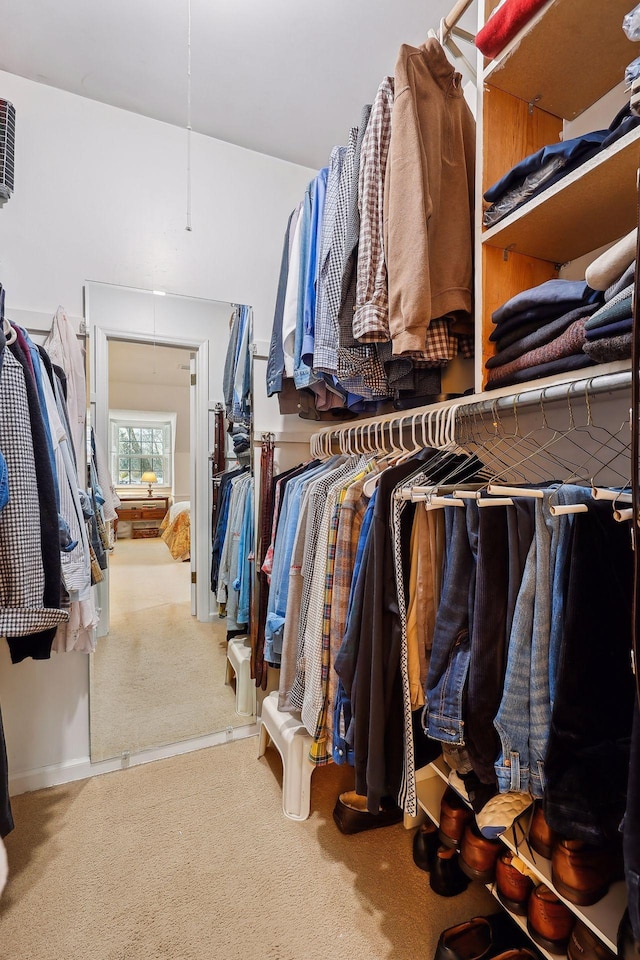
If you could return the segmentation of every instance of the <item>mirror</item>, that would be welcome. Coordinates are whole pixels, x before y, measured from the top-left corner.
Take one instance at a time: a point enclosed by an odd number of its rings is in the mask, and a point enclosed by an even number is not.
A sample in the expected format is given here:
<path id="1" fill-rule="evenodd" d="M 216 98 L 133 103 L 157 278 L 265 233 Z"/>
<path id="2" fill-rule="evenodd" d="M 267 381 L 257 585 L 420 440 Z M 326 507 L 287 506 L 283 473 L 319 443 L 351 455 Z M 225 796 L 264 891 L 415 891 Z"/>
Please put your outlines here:
<path id="1" fill-rule="evenodd" d="M 251 368 L 251 309 L 240 305 L 92 282 L 85 284 L 91 433 L 88 440 L 89 475 L 101 459 L 107 465 L 118 501 L 115 519 L 106 525 L 107 550 L 98 559 L 103 579 L 98 583 L 100 614 L 97 648 L 90 660 L 90 729 L 92 762 L 137 754 L 158 747 L 245 727 L 253 733 L 253 707 L 236 699 L 235 676 L 227 662 L 228 640 L 249 634 L 249 624 L 238 621 L 238 594 L 232 585 L 238 571 L 238 550 L 222 558 L 221 588 L 214 594 L 211 581 L 212 546 L 219 520 L 219 493 L 232 473 L 238 481 L 233 533 L 245 514 L 252 493 Z M 216 564 L 225 540 L 219 529 Z M 250 583 L 251 565 L 247 566 L 245 585 Z"/>

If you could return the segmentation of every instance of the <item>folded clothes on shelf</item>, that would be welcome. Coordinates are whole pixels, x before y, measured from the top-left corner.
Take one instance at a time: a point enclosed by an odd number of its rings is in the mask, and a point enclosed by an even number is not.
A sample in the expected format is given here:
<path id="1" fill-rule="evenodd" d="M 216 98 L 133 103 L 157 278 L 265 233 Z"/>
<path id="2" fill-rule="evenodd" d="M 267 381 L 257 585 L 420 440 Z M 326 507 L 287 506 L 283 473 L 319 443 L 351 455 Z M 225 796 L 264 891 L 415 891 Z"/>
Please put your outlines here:
<path id="1" fill-rule="evenodd" d="M 632 305 L 633 283 L 627 287 L 606 303 L 589 318 L 586 323 L 586 329 L 591 330 L 603 327 L 617 321 L 625 319 L 632 316 Z"/>
<path id="2" fill-rule="evenodd" d="M 514 385 L 532 380 L 559 374 L 565 374 L 592 365 L 594 362 L 590 356 L 581 353 L 537 365 L 514 373 L 510 376 L 494 380 L 487 384 L 486 389 L 489 390 Z"/>
<path id="3" fill-rule="evenodd" d="M 634 260 L 617 281 L 611 284 L 606 290 L 604 294 L 605 303 L 607 302 L 627 287 L 634 282 L 636 262 L 634 258 Z"/>
<path id="4" fill-rule="evenodd" d="M 510 362 L 489 370 L 489 383 L 493 384 L 507 380 L 515 373 L 533 368 L 541 364 L 563 359 L 581 353 L 586 340 L 585 333 L 585 317 L 576 320 L 558 336 L 549 342 L 535 349 L 528 351 Z"/>
<path id="5" fill-rule="evenodd" d="M 527 323 L 520 325 L 516 322 L 508 321 L 505 325 L 498 328 L 492 333 L 489 339 L 495 346 L 497 352 L 502 351 L 526 336 L 543 328 L 547 322 L 551 322 L 552 318 L 545 320 L 540 320 Z"/>
<path id="6" fill-rule="evenodd" d="M 606 291 L 622 277 L 635 260 L 637 241 L 637 228 L 634 228 L 593 261 L 585 271 L 585 278 L 588 284 L 595 290 Z M 633 280 L 630 276 L 628 283 Z"/>
<path id="7" fill-rule="evenodd" d="M 492 14 L 485 25 L 477 34 L 475 40 L 476 47 L 489 59 L 495 58 L 544 4 L 547 0 L 506 0 Z"/>
<path id="8" fill-rule="evenodd" d="M 619 336 L 632 332 L 633 318 L 629 316 L 621 320 L 616 320 L 612 322 L 596 328 L 586 330 L 586 340 L 589 341 L 601 339 L 608 337 Z"/>
<path id="9" fill-rule="evenodd" d="M 632 347 L 632 333 L 628 333 L 615 336 L 609 336 L 595 340 L 587 340 L 583 347 L 583 351 L 597 363 L 604 363 L 628 359 L 631 357 Z"/>
<path id="10" fill-rule="evenodd" d="M 594 290 L 584 281 L 574 281 L 559 279 L 552 279 L 536 286 L 520 292 L 508 300 L 492 314 L 493 324 L 500 325 L 514 317 L 520 316 L 526 311 L 535 310 L 548 318 L 555 312 L 555 316 L 585 304 L 593 303 L 602 298 L 600 294 Z M 535 319 L 530 314 L 527 319 Z"/>
<path id="11" fill-rule="evenodd" d="M 487 369 L 491 369 L 501 367 L 532 351 L 549 343 L 561 334 L 577 320 L 585 319 L 598 309 L 599 304 L 588 304 L 567 312 L 543 325 L 510 344 L 488 359 L 486 363 Z"/>
<path id="12" fill-rule="evenodd" d="M 505 321 L 496 326 L 489 337 L 490 341 L 499 344 L 499 348 L 503 348 L 507 343 L 512 342 L 529 333 L 536 331 L 558 317 L 559 308 L 552 304 L 542 306 L 536 310 L 528 310 L 509 318 Z M 573 304 L 574 307 L 580 304 Z M 565 311 L 560 307 L 561 312 Z"/>
<path id="13" fill-rule="evenodd" d="M 640 117 L 632 113 L 629 101 L 614 117 L 608 128 L 589 132 L 578 137 L 548 145 L 526 157 L 507 172 L 484 193 L 484 200 L 492 205 L 484 211 L 483 222 L 485 226 L 492 226 L 533 197 L 538 195 L 598 154 L 612 145 L 640 124 Z"/>

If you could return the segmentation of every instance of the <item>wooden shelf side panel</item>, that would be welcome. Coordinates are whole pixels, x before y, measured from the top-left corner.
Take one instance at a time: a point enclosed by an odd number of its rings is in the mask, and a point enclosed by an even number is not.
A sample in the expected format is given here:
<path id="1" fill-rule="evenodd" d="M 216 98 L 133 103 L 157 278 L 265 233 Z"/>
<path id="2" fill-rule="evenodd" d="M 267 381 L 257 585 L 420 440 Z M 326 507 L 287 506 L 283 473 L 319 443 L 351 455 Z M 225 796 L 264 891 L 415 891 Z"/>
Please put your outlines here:
<path id="1" fill-rule="evenodd" d="M 605 0 L 595 3 L 591 0 L 551 0 L 525 26 L 496 59 L 486 67 L 484 78 L 487 82 L 526 101 L 537 101 L 541 108 L 564 119 L 573 119 L 624 79 L 624 69 L 638 54 L 638 45 L 629 41 L 621 28 L 623 17 L 634 5 L 627 0 Z"/>
<path id="2" fill-rule="evenodd" d="M 495 327 L 490 317 L 496 309 L 516 294 L 558 276 L 558 271 L 554 263 L 525 256 L 510 252 L 505 255 L 502 249 L 484 246 L 482 260 L 484 297 L 483 302 L 482 340 L 483 348 L 482 362 L 483 366 L 483 384 L 486 379 L 484 365 L 489 357 L 495 353 L 495 345 L 488 340 Z"/>
<path id="3" fill-rule="evenodd" d="M 483 148 L 484 164 L 482 189 L 483 193 L 520 161 L 543 147 L 559 141 L 562 130 L 562 120 L 534 106 L 530 111 L 528 103 L 496 88 L 485 85 L 483 92 Z"/>

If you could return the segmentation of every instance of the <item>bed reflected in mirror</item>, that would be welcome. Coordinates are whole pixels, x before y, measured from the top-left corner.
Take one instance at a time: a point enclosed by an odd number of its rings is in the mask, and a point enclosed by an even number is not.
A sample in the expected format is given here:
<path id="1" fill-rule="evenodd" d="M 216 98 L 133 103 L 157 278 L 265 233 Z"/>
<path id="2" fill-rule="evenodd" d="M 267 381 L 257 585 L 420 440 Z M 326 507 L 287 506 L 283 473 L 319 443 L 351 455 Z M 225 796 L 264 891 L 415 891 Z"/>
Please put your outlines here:
<path id="1" fill-rule="evenodd" d="M 106 564 L 99 587 L 101 614 L 96 653 L 90 659 L 91 761 L 136 754 L 158 747 L 252 725 L 254 706 L 236 698 L 235 675 L 228 662 L 228 640 L 248 633 L 248 627 L 230 618 L 225 600 L 229 587 L 211 592 L 212 542 L 217 531 L 216 495 L 221 475 L 233 472 L 251 479 L 250 396 L 244 416 L 234 416 L 232 394 L 231 423 L 225 405 L 225 387 L 229 390 L 227 346 L 231 337 L 238 338 L 238 306 L 97 284 L 87 284 L 93 434 L 89 457 L 102 449 L 117 499 L 114 520 L 107 524 Z M 251 386 L 250 370 L 242 382 Z"/>

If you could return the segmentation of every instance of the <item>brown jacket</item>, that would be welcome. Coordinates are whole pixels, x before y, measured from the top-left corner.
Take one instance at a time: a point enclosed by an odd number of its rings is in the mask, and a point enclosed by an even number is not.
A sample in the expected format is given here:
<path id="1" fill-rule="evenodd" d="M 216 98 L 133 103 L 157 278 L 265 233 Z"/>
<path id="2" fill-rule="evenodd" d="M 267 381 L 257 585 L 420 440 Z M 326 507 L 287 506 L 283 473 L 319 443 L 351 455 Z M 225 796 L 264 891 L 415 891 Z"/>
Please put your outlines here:
<path id="1" fill-rule="evenodd" d="M 448 318 L 455 332 L 472 332 L 472 275 L 475 144 L 475 122 L 463 95 L 460 74 L 453 69 L 437 39 L 429 39 L 419 48 L 402 45 L 396 65 L 391 137 L 385 185 L 385 248 L 389 288 L 390 329 L 394 355 L 411 355 L 424 351 L 426 331 L 431 321 L 437 318 Z"/>

